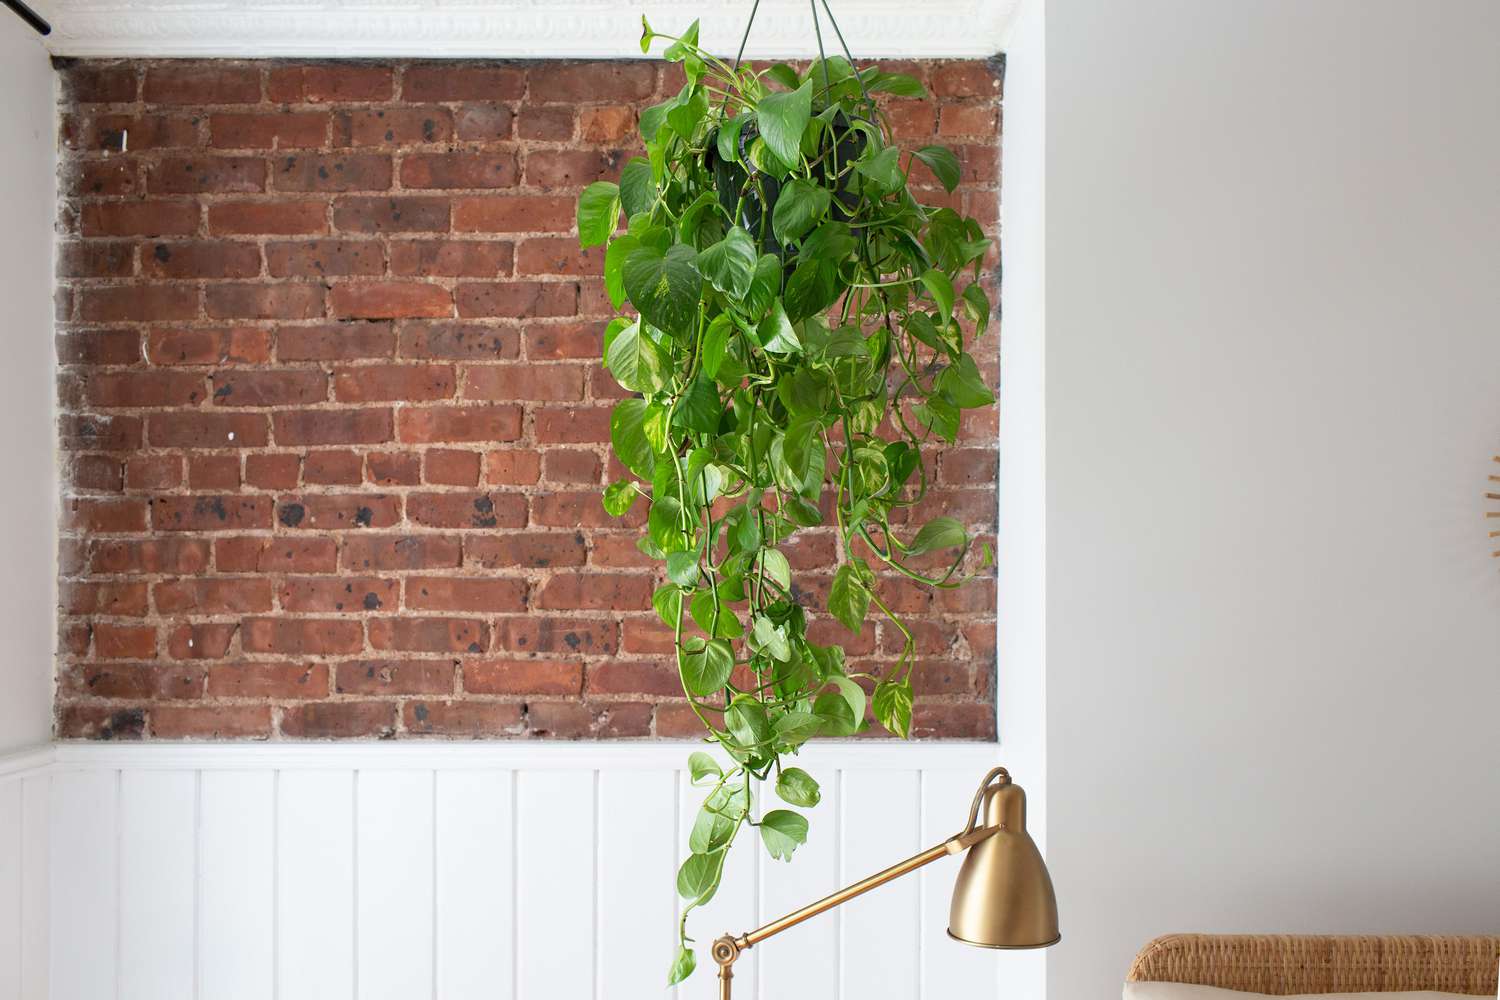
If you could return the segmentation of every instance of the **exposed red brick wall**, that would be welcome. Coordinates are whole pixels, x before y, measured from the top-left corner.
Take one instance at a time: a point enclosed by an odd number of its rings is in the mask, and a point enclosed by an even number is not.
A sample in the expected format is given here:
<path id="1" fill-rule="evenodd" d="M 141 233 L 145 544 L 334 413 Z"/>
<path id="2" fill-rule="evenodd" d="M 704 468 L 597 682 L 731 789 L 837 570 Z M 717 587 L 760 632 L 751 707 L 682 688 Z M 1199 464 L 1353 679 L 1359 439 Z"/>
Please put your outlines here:
<path id="1" fill-rule="evenodd" d="M 67 738 L 471 736 L 694 736 L 669 655 L 670 637 L 649 609 L 652 566 L 634 550 L 641 512 L 619 523 L 600 508 L 601 485 L 620 474 L 607 459 L 607 413 L 620 392 L 597 362 L 608 304 L 598 284 L 599 251 L 580 252 L 573 231 L 574 198 L 584 183 L 615 176 L 635 144 L 635 112 L 679 85 L 655 63 L 326 63 L 82 61 L 63 64 L 58 356 L 64 483 L 57 733 Z M 994 585 L 988 580 L 938 596 L 892 587 L 921 640 L 917 729 L 922 735 L 992 736 Z M 998 219 L 999 72 L 990 63 L 908 65 L 929 83 L 936 100 L 891 104 L 895 132 L 913 146 L 937 136 L 960 151 L 967 176 L 953 203 L 985 221 Z M 991 531 L 995 514 L 996 414 L 971 415 L 959 447 L 940 456 L 933 504 Z M 893 629 L 873 626 L 844 645 L 877 669 L 900 648 Z M 791 548 L 800 568 L 829 566 L 836 546 L 828 532 L 808 532 Z M 815 631 L 826 642 L 843 633 L 823 615 Z M 804 580 L 818 609 L 828 578 Z M 975 352 L 995 366 L 995 337 Z"/>

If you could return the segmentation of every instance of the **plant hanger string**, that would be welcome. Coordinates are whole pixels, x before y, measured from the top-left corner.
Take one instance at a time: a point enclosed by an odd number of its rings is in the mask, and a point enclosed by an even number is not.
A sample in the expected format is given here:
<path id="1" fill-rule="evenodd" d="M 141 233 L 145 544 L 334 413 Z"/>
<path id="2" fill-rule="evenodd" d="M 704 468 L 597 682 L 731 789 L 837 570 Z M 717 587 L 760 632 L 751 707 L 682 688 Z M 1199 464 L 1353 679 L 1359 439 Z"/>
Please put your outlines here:
<path id="1" fill-rule="evenodd" d="M 865 80 L 855 65 L 855 60 L 829 5 L 828 0 L 808 0 L 815 31 L 823 77 L 825 95 L 831 91 L 831 84 L 827 67 L 827 60 L 817 8 L 820 3 L 854 75 L 866 102 L 872 102 Z M 754 0 L 733 64 L 733 69 L 738 72 L 760 4 L 761 0 Z M 724 102 L 727 107 L 728 97 L 727 93 Z"/>

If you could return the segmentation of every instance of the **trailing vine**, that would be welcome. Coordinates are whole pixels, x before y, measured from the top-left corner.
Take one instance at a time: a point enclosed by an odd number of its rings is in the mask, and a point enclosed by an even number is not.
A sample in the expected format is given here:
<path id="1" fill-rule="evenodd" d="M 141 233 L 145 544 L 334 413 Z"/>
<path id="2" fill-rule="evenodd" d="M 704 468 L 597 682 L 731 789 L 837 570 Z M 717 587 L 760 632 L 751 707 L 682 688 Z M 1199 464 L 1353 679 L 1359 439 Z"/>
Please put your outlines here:
<path id="1" fill-rule="evenodd" d="M 908 535 L 892 527 L 892 515 L 921 501 L 929 484 L 921 447 L 930 440 L 954 441 L 962 411 L 995 401 L 966 347 L 961 315 L 982 335 L 992 307 L 977 278 L 990 243 L 978 223 L 948 208 L 924 206 L 909 191 L 911 170 L 920 162 L 951 193 L 961 177 L 957 157 L 940 145 L 901 151 L 873 95 L 926 96 L 918 80 L 835 57 L 818 58 L 802 73 L 783 63 L 760 69 L 728 63 L 699 47 L 697 22 L 678 37 L 656 32 L 643 20 L 642 52 L 659 40 L 687 77 L 681 92 L 639 116 L 647 156 L 627 162 L 619 181 L 590 184 L 579 199 L 577 221 L 582 246 L 605 245 L 604 284 L 618 315 L 605 329 L 603 363 L 630 396 L 615 405 L 610 423 L 612 449 L 633 476 L 604 489 L 605 509 L 621 517 L 638 501 L 650 506 L 640 551 L 666 565 L 652 605 L 673 633 L 683 693 L 730 766 L 700 751 L 689 758 L 690 780 L 707 790 L 676 883 L 684 904 L 670 983 L 690 976 L 696 962 L 687 933 L 688 914 L 718 891 L 727 850 L 745 826 L 755 827 L 771 857 L 788 860 L 807 836 L 807 819 L 794 808 L 774 808 L 755 819 L 753 786 L 772 779 L 786 806 L 811 809 L 821 796 L 814 778 L 783 760 L 813 737 L 847 737 L 867 728 L 867 713 L 894 735 L 910 736 L 914 637 L 876 589 L 875 564 L 921 585 L 959 587 L 971 541 L 960 521 L 940 515 Z M 841 545 L 826 610 L 853 633 L 875 609 L 904 637 L 896 663 L 879 677 L 851 669 L 841 646 L 814 644 L 784 546 L 795 532 L 832 519 Z M 913 558 L 945 551 L 941 570 L 923 572 Z"/>

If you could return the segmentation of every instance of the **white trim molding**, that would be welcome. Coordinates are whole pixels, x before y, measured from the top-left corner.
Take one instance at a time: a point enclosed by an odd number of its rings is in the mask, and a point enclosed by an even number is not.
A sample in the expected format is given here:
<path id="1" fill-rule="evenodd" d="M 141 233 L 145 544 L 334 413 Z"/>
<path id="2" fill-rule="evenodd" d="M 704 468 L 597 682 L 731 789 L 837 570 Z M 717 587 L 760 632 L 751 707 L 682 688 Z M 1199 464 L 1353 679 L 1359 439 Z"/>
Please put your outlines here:
<path id="1" fill-rule="evenodd" d="M 38 4 L 55 28 L 47 43 L 53 54 L 73 56 L 243 57 L 638 58 L 641 14 L 663 31 L 678 31 L 696 16 L 702 20 L 702 39 L 708 48 L 733 54 L 751 6 L 748 0 L 707 0 L 633 3 L 626 0 L 55 0 Z M 984 58 L 998 53 L 1015 0 L 828 0 L 846 40 L 857 57 Z M 763 0 L 745 53 L 751 58 L 810 57 L 818 52 L 809 7 L 805 0 Z M 823 17 L 824 48 L 831 53 L 839 52 L 839 41 Z"/>

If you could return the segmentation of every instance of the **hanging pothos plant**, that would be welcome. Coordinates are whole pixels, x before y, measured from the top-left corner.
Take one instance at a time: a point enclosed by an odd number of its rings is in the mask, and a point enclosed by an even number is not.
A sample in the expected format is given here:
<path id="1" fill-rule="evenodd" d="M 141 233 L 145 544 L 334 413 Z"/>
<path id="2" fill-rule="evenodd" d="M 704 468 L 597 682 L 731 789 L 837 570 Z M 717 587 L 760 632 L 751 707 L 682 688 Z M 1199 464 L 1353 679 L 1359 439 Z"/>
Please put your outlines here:
<path id="1" fill-rule="evenodd" d="M 639 501 L 650 505 L 641 551 L 665 563 L 666 582 L 653 594 L 654 608 L 673 631 L 684 695 L 731 766 L 699 751 L 690 757 L 691 780 L 707 789 L 676 884 L 684 903 L 671 983 L 694 971 L 686 915 L 716 894 L 728 848 L 745 825 L 756 827 L 771 857 L 788 860 L 807 835 L 808 821 L 794 809 L 774 808 L 755 818 L 751 787 L 774 778 L 776 795 L 788 806 L 811 808 L 821 796 L 812 776 L 783 762 L 812 737 L 847 737 L 867 728 L 867 684 L 874 718 L 894 735 L 910 735 L 913 636 L 877 592 L 873 563 L 931 588 L 958 587 L 970 540 L 959 520 L 938 516 L 908 534 L 892 529 L 891 515 L 920 501 L 929 485 L 921 448 L 930 438 L 953 442 L 963 410 L 995 401 L 966 347 L 959 312 L 982 334 L 992 307 L 977 278 L 989 244 L 978 223 L 949 209 L 923 206 L 909 189 L 910 171 L 921 162 L 950 193 L 960 180 L 959 161 L 946 147 L 900 150 L 873 95 L 926 96 L 918 80 L 835 57 L 818 59 L 802 73 L 782 63 L 763 70 L 728 63 L 699 48 L 697 22 L 679 37 L 659 34 L 643 21 L 642 51 L 664 39 L 666 60 L 682 64 L 687 82 L 677 95 L 639 115 L 647 156 L 626 163 L 619 183 L 592 183 L 579 198 L 577 221 L 582 247 L 605 245 L 604 282 L 614 308 L 635 310 L 607 324 L 603 363 L 631 396 L 615 405 L 610 422 L 612 450 L 635 477 L 607 486 L 603 506 L 618 517 Z M 841 646 L 813 644 L 783 545 L 799 530 L 832 519 L 841 543 L 826 610 L 852 632 L 859 632 L 872 605 L 905 639 L 898 661 L 879 678 L 850 669 Z M 952 554 L 935 574 L 917 570 L 908 560 L 938 550 Z"/>

